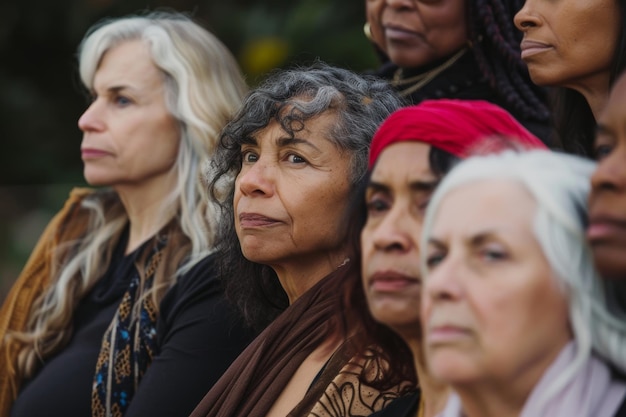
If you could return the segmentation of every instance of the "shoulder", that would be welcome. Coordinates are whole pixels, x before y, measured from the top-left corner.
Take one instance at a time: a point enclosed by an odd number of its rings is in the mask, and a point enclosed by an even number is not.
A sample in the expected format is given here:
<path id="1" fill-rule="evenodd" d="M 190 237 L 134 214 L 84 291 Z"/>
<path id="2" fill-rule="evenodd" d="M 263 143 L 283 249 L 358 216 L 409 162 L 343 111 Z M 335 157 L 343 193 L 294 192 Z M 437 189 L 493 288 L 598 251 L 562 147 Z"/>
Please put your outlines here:
<path id="1" fill-rule="evenodd" d="M 203 304 L 210 308 L 217 308 L 218 303 L 220 308 L 224 308 L 223 303 L 225 302 L 222 285 L 217 272 L 216 255 L 212 254 L 201 260 L 193 266 L 190 270 L 178 277 L 176 283 L 167 291 L 160 304 L 160 309 L 162 317 L 165 321 L 169 321 L 179 313 L 191 307 L 192 305 Z"/>

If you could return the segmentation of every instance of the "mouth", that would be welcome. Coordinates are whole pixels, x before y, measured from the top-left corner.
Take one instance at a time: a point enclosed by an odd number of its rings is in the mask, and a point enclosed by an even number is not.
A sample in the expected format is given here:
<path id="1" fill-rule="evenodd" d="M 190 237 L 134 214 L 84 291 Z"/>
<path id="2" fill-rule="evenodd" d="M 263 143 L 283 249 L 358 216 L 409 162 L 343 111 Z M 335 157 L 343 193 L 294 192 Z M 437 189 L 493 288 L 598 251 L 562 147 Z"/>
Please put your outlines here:
<path id="1" fill-rule="evenodd" d="M 239 223 L 242 228 L 254 228 L 272 226 L 281 223 L 280 221 L 257 213 L 242 213 L 238 216 L 239 220 Z"/>
<path id="2" fill-rule="evenodd" d="M 421 38 L 420 34 L 412 30 L 399 26 L 389 24 L 384 26 L 384 31 L 386 39 L 393 41 L 402 42 L 409 41 L 413 41 L 418 38 Z"/>
<path id="3" fill-rule="evenodd" d="M 110 153 L 106 151 L 94 148 L 82 148 L 81 151 L 81 156 L 83 160 L 88 159 L 96 159 L 101 157 L 110 155 Z"/>
<path id="4" fill-rule="evenodd" d="M 470 332 L 466 328 L 451 324 L 442 324 L 444 325 L 430 326 L 426 334 L 426 338 L 429 345 L 441 345 L 454 343 L 467 338 Z"/>
<path id="5" fill-rule="evenodd" d="M 521 58 L 524 59 L 547 51 L 553 48 L 550 45 L 540 42 L 529 40 L 523 40 L 520 45 L 521 53 Z"/>
<path id="6" fill-rule="evenodd" d="M 409 287 L 414 286 L 421 286 L 421 281 L 419 277 L 395 271 L 380 271 L 371 276 L 368 281 L 369 286 L 372 291 L 380 293 L 394 293 L 404 291 Z"/>
<path id="7" fill-rule="evenodd" d="M 606 240 L 617 235 L 622 235 L 626 233 L 626 221 L 618 218 L 603 215 L 601 216 L 590 216 L 589 223 L 586 233 L 588 239 L 592 244 Z"/>

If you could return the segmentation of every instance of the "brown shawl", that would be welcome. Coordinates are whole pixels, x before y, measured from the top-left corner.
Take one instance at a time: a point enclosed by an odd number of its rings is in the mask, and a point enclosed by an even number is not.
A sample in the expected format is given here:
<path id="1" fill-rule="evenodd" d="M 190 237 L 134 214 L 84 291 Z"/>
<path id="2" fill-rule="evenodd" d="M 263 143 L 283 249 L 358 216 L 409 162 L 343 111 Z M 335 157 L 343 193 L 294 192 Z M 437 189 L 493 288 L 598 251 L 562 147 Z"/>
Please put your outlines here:
<path id="1" fill-rule="evenodd" d="M 300 297 L 267 327 L 235 361 L 208 393 L 192 413 L 191 417 L 264 417 L 267 413 L 302 362 L 327 338 L 328 324 L 336 302 L 337 292 L 331 290 L 333 281 L 340 279 L 348 268 L 343 267 L 326 277 Z"/>
<path id="2" fill-rule="evenodd" d="M 331 335 L 329 323 L 333 322 L 340 293 L 337 289 L 347 274 L 355 272 L 348 266 L 343 266 L 323 279 L 299 298 L 265 329 L 237 359 L 208 393 L 192 413 L 190 417 L 265 417 L 295 372 L 312 351 Z M 359 377 L 352 371 L 363 367 L 363 361 L 355 366 L 351 361 L 355 353 L 348 343 L 344 343 L 333 355 L 303 399 L 289 415 L 293 417 L 308 416 L 313 408 L 319 407 L 326 397 L 340 396 L 344 386 L 352 384 Z M 397 396 L 399 390 L 383 393 L 367 388 L 370 400 L 377 410 Z M 324 413 L 320 415 L 351 415 L 349 410 L 355 401 L 353 397 L 345 407 L 346 413 Z M 369 365 L 377 362 L 364 359 Z M 352 381 L 347 384 L 343 382 L 347 379 Z"/>

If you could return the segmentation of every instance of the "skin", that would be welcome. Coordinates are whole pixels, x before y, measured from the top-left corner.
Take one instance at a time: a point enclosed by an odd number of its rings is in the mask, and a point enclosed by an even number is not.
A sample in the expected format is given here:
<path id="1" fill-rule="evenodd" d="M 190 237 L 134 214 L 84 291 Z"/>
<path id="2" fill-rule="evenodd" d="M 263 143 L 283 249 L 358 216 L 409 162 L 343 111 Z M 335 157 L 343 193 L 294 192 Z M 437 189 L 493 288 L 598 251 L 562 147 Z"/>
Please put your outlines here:
<path id="1" fill-rule="evenodd" d="M 425 369 L 421 345 L 422 339 L 420 320 L 421 286 L 419 238 L 422 228 L 424 212 L 431 194 L 438 182 L 429 165 L 430 145 L 420 142 L 401 142 L 389 146 L 381 153 L 372 172 L 365 199 L 368 210 L 368 218 L 361 235 L 363 283 L 364 290 L 372 316 L 378 321 L 390 327 L 404 339 L 412 351 L 420 385 L 425 401 L 425 416 L 434 416 L 444 408 L 448 392 L 447 387 L 434 382 Z"/>
<path id="2" fill-rule="evenodd" d="M 572 337 L 569 327 L 567 299 L 560 290 L 539 244 L 532 233 L 532 219 L 536 210 L 536 202 L 520 184 L 504 180 L 481 180 L 452 190 L 443 198 L 429 236 L 426 256 L 429 272 L 424 281 L 422 312 L 427 362 L 433 376 L 451 384 L 461 398 L 466 416 L 517 416 L 536 383 Z"/>
<path id="3" fill-rule="evenodd" d="M 615 84 L 606 107 L 598 121 L 597 134 L 594 145 L 599 164 L 591 179 L 591 192 L 589 198 L 589 224 L 587 232 L 587 236 L 592 248 L 596 266 L 603 277 L 611 279 L 624 279 L 626 275 L 626 260 L 624 255 L 626 248 L 626 166 L 624 162 L 626 158 L 626 77 L 622 76 Z"/>
<path id="4" fill-rule="evenodd" d="M 411 68 L 423 66 L 442 58 L 449 56 L 463 47 L 468 39 L 465 12 L 465 0 L 366 0 L 366 17 L 370 25 L 373 40 L 389 57 L 392 62 L 403 68 Z"/>
<path id="5" fill-rule="evenodd" d="M 241 148 L 243 162 L 241 170 L 236 179 L 234 201 L 236 230 L 244 256 L 251 261 L 267 265 L 274 269 L 291 303 L 345 261 L 347 252 L 344 246 L 344 229 L 350 190 L 350 158 L 327 139 L 326 132 L 336 116 L 330 112 L 305 122 L 305 129 L 297 133 L 295 140 L 291 140 L 286 132 L 275 122 L 257 133 L 252 140 Z"/>
<path id="6" fill-rule="evenodd" d="M 153 62 L 146 44 L 138 40 L 124 42 L 105 53 L 95 74 L 93 82 L 93 101 L 77 122 L 83 133 L 81 148 L 85 179 L 92 186 L 112 186 L 119 195 L 132 223 L 127 253 L 131 251 L 142 242 L 156 233 L 163 225 L 160 207 L 162 202 L 175 186 L 176 176 L 174 168 L 180 144 L 179 124 L 167 109 L 164 96 L 163 75 Z"/>
<path id="7" fill-rule="evenodd" d="M 528 66 L 530 75 L 534 83 L 539 85 L 560 86 L 576 90 L 582 94 L 590 105 L 596 119 L 606 102 L 610 86 L 610 69 L 614 58 L 621 26 L 619 6 L 616 0 L 528 0 L 514 18 L 515 26 L 525 34 L 521 44 L 522 58 Z"/>

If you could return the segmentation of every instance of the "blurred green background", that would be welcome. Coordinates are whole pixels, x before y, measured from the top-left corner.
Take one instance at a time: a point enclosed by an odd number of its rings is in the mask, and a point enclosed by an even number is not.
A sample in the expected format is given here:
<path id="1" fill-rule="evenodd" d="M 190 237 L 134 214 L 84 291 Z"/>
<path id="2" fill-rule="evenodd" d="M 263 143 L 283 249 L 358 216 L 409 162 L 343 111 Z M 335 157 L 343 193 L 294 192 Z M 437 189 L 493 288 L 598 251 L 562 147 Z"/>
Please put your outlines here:
<path id="1" fill-rule="evenodd" d="M 376 67 L 378 63 L 372 48 L 363 35 L 364 0 L 333 1 L 329 0 L 279 0 L 257 1 L 233 0 L 193 1 L 85 0 L 0 0 L 0 300 L 4 299 L 6 292 L 19 273 L 29 253 L 49 219 L 61 206 L 72 187 L 84 185 L 79 149 L 81 134 L 77 127 L 78 118 L 86 106 L 77 76 L 75 50 L 86 30 L 94 23 L 103 18 L 163 8 L 189 13 L 194 19 L 219 37 L 237 57 L 250 85 L 255 86 L 272 68 L 309 63 L 318 58 L 329 63 L 361 72 Z"/>

